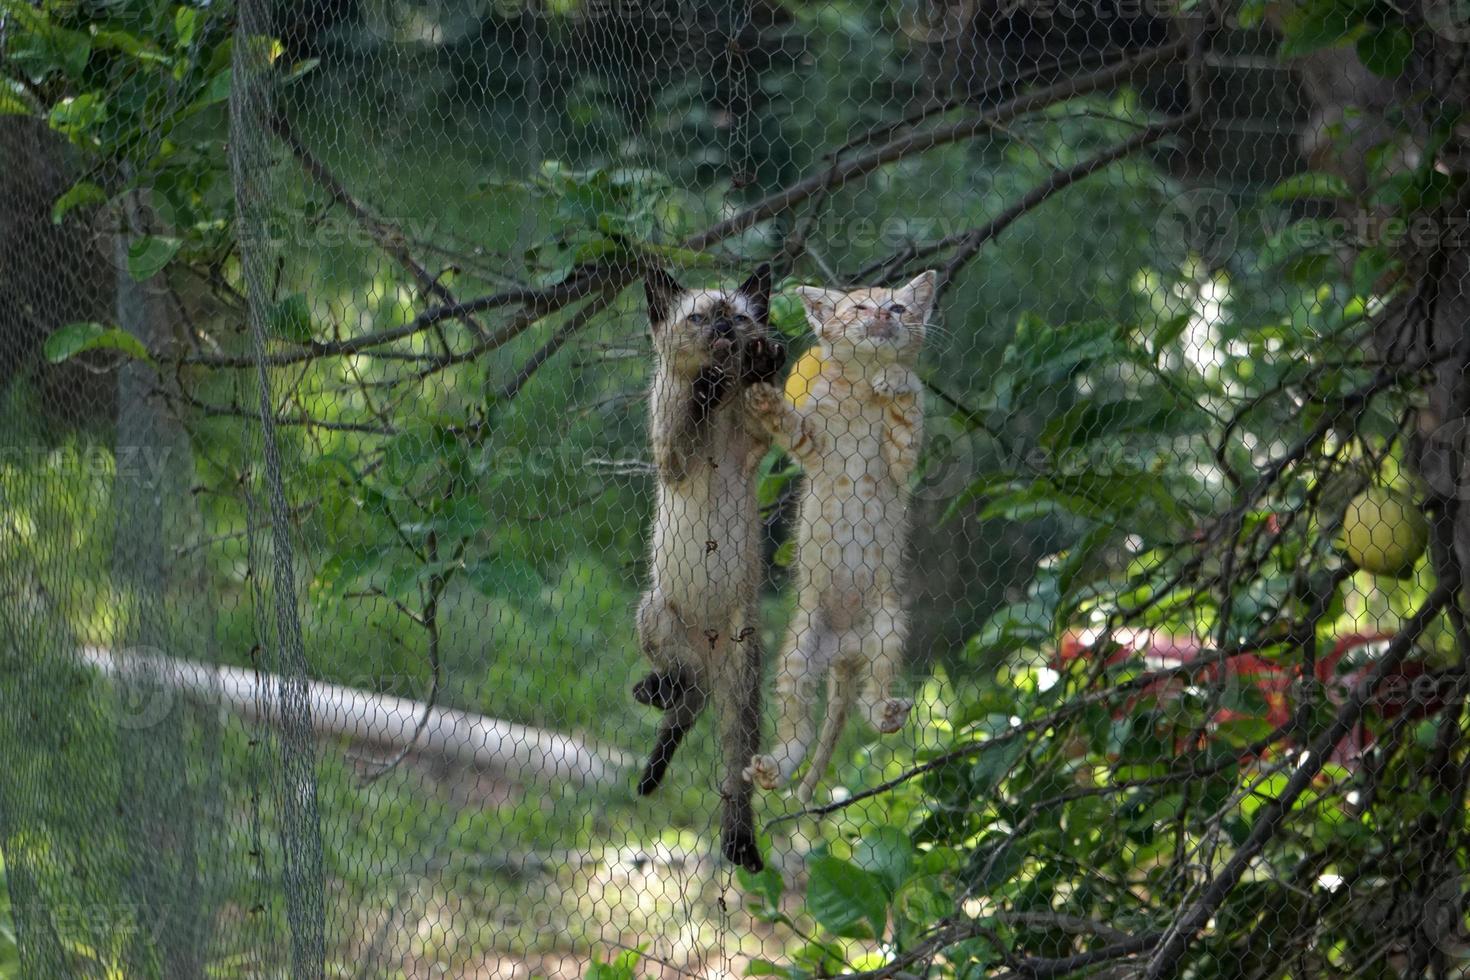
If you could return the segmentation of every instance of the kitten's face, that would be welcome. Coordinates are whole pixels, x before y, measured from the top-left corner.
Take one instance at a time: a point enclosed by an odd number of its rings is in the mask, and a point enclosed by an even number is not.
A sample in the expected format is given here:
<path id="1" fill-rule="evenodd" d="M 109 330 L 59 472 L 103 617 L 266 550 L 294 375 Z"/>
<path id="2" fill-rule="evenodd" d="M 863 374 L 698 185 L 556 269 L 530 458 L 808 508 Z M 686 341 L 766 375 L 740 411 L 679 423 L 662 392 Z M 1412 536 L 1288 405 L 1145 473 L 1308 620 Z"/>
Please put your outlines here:
<path id="1" fill-rule="evenodd" d="M 934 302 L 936 274 L 929 270 L 900 288 L 864 287 L 847 292 L 802 286 L 798 291 L 806 308 L 808 318 L 820 340 L 834 350 L 842 350 L 858 356 L 869 355 L 877 359 L 913 362 L 925 338 L 925 327 Z"/>
<path id="2" fill-rule="evenodd" d="M 769 267 L 763 265 L 744 283 L 733 289 L 683 289 L 666 276 L 650 276 L 646 282 L 653 342 L 657 353 L 681 372 L 693 370 L 712 364 L 734 363 L 752 340 L 769 332 L 768 315 L 771 278 Z"/>

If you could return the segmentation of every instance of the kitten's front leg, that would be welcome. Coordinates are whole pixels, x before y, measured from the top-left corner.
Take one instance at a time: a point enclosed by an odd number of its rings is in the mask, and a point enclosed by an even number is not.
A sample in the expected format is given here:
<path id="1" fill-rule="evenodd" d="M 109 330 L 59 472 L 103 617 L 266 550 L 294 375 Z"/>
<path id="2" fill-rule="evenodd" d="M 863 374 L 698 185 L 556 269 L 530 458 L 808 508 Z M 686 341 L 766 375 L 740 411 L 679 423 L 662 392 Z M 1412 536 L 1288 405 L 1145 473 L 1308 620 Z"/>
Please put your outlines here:
<path id="1" fill-rule="evenodd" d="M 753 384 L 744 393 L 747 412 L 757 426 L 769 434 L 776 442 L 799 460 L 805 462 L 822 456 L 827 450 L 827 438 L 809 418 L 789 403 L 778 389 L 768 384 Z"/>
<path id="2" fill-rule="evenodd" d="M 654 397 L 655 411 L 652 440 L 655 462 L 662 480 L 668 484 L 681 484 L 710 451 L 708 444 L 713 415 L 730 400 L 736 390 L 735 377 L 720 364 L 703 367 L 687 382 L 671 378 L 657 381 Z"/>
<path id="3" fill-rule="evenodd" d="M 875 393 L 883 394 L 887 402 L 885 410 L 886 422 L 882 451 L 885 460 L 900 483 L 905 485 L 918 464 L 923 417 L 920 384 L 912 371 L 906 371 L 912 381 L 900 381 L 884 385 L 885 395 L 876 380 L 873 385 Z"/>

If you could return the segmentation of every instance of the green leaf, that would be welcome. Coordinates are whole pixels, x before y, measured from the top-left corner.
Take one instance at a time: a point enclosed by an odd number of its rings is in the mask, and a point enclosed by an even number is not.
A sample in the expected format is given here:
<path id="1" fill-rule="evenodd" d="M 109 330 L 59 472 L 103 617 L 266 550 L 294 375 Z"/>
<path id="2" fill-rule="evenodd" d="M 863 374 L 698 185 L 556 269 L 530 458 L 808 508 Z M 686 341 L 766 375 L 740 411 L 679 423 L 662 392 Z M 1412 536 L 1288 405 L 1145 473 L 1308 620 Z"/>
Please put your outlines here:
<path id="1" fill-rule="evenodd" d="M 278 301 L 268 313 L 267 326 L 269 334 L 299 343 L 308 343 L 313 339 L 312 319 L 308 301 L 303 293 L 295 293 Z"/>
<path id="2" fill-rule="evenodd" d="M 1280 182 L 1265 195 L 1268 200 L 1281 202 L 1308 199 L 1334 199 L 1351 200 L 1354 195 L 1344 179 L 1339 175 L 1316 171 L 1306 171 L 1291 176 Z"/>
<path id="3" fill-rule="evenodd" d="M 1236 19 L 1240 28 L 1245 29 L 1253 27 L 1261 22 L 1269 5 L 1268 0 L 1243 0 L 1235 12 Z"/>
<path id="4" fill-rule="evenodd" d="M 74 78 L 79 77 L 87 66 L 92 47 L 92 40 L 89 34 L 76 30 L 64 28 L 51 20 L 44 9 L 28 0 L 0 0 L 0 18 L 19 28 L 16 40 L 38 42 L 37 48 L 44 53 L 45 71 L 58 66 Z"/>
<path id="5" fill-rule="evenodd" d="M 1404 74 L 1413 51 L 1413 40 L 1407 29 L 1401 24 L 1385 24 L 1359 37 L 1355 45 L 1357 54 L 1363 65 L 1375 74 L 1387 78 L 1398 78 Z"/>
<path id="6" fill-rule="evenodd" d="M 51 333 L 44 343 L 44 354 L 50 363 L 59 363 L 87 350 L 106 349 L 117 350 L 133 358 L 150 363 L 151 359 L 145 347 L 135 336 L 123 330 L 94 322 L 72 322 Z"/>
<path id="7" fill-rule="evenodd" d="M 294 64 L 290 71 L 281 77 L 280 84 L 285 85 L 293 83 L 317 68 L 320 62 L 320 58 L 308 58 Z"/>
<path id="8" fill-rule="evenodd" d="M 784 880 L 780 871 L 773 866 L 768 865 L 760 873 L 752 873 L 742 868 L 737 870 L 737 879 L 744 891 L 760 898 L 767 907 L 774 909 L 779 908 L 781 896 L 784 890 Z"/>
<path id="9" fill-rule="evenodd" d="M 1150 339 L 1155 359 L 1159 357 L 1162 352 L 1176 341 L 1193 322 L 1194 316 L 1193 312 L 1184 312 L 1165 320 L 1159 327 L 1157 331 Z"/>
<path id="10" fill-rule="evenodd" d="M 914 848 L 908 833 L 896 827 L 880 826 L 868 829 L 854 847 L 853 862 L 859 867 L 877 876 L 886 888 L 890 896 L 897 892 L 913 871 Z"/>
<path id="11" fill-rule="evenodd" d="M 778 454 L 767 458 L 767 465 L 763 466 L 758 476 L 758 506 L 763 509 L 771 507 L 779 500 L 782 493 L 787 486 L 801 475 L 801 468 L 792 462 L 778 469 L 775 464 L 786 458 Z"/>
<path id="12" fill-rule="evenodd" d="M 127 261 L 129 273 L 135 281 L 144 281 L 151 278 L 163 269 L 179 250 L 182 244 L 180 239 L 162 236 L 144 236 L 135 240 L 129 247 Z"/>
<path id="13" fill-rule="evenodd" d="M 0 115 L 17 115 L 28 116 L 33 115 L 36 111 L 29 103 L 20 84 L 11 79 L 0 77 Z"/>
<path id="14" fill-rule="evenodd" d="M 1401 265 L 1401 260 L 1384 246 L 1376 245 L 1362 250 L 1355 261 L 1352 276 L 1355 294 L 1364 296 L 1374 293 L 1378 288 L 1379 281 L 1391 270 Z"/>
<path id="15" fill-rule="evenodd" d="M 228 67 L 214 74 L 205 86 L 200 95 L 190 107 L 196 109 L 226 101 L 229 96 L 231 85 L 231 73 Z"/>
<path id="16" fill-rule="evenodd" d="M 830 855 L 818 855 L 808 862 L 807 910 L 822 927 L 835 936 L 859 939 L 877 938 L 882 935 L 887 916 L 887 893 L 878 877 L 847 861 Z"/>
<path id="17" fill-rule="evenodd" d="M 1054 610 L 1042 600 L 1033 599 L 1006 605 L 992 614 L 980 631 L 967 643 L 965 651 L 967 659 L 983 658 L 998 652 L 1009 653 L 1024 647 L 1042 645 L 1053 637 L 1052 622 Z"/>
<path id="18" fill-rule="evenodd" d="M 1091 529 L 1068 550 L 1057 567 L 1057 583 L 1058 603 L 1053 626 L 1060 633 L 1067 621 L 1075 612 L 1074 588 L 1080 575 L 1089 568 L 1094 559 L 1113 539 L 1113 529 L 1104 524 Z"/>
<path id="19" fill-rule="evenodd" d="M 1023 847 L 1016 846 L 1016 842 L 1008 834 L 992 834 L 974 849 L 970 864 L 973 870 L 972 887 L 982 894 L 989 893 L 1018 874 L 1025 865 L 1026 853 Z"/>
<path id="20" fill-rule="evenodd" d="M 1049 423 L 1044 430 L 1040 441 L 1053 451 L 1069 449 L 1105 436 L 1110 438 L 1130 434 L 1173 434 L 1201 419 L 1196 405 L 1156 391 L 1137 397 L 1106 401 L 1089 399 L 1077 405 Z"/>
<path id="21" fill-rule="evenodd" d="M 79 181 L 58 197 L 53 205 L 51 218 L 54 224 L 60 224 L 67 213 L 80 206 L 101 203 L 106 200 L 106 192 L 98 185 L 90 181 Z"/>
<path id="22" fill-rule="evenodd" d="M 637 973 L 636 968 L 642 956 L 643 946 L 636 949 L 626 950 L 608 962 L 603 962 L 595 952 L 585 974 L 585 980 L 636 980 Z"/>
<path id="23" fill-rule="evenodd" d="M 985 749 L 971 768 L 971 778 L 973 790 L 976 794 L 985 794 L 994 790 L 1007 775 L 1024 752 L 1027 744 L 1020 738 L 1009 738 Z"/>
<path id="24" fill-rule="evenodd" d="M 94 29 L 92 36 L 93 46 L 98 49 L 118 51 L 137 60 L 157 64 L 169 64 L 168 56 L 157 50 L 150 42 L 127 31 L 116 29 Z"/>
<path id="25" fill-rule="evenodd" d="M 107 118 L 109 114 L 108 103 L 102 95 L 92 92 L 84 92 L 76 96 L 65 98 L 54 106 L 49 115 L 49 123 L 52 128 L 71 137 L 77 137 Z"/>
<path id="26" fill-rule="evenodd" d="M 199 11 L 193 7 L 181 6 L 176 9 L 174 20 L 174 28 L 179 47 L 186 48 L 192 44 L 197 29 L 199 17 Z"/>
<path id="27" fill-rule="evenodd" d="M 1280 51 L 1282 58 L 1295 58 L 1345 41 L 1350 34 L 1362 26 L 1362 15 L 1349 3 L 1338 0 L 1313 0 L 1288 16 L 1283 33 L 1284 38 Z"/>
<path id="28" fill-rule="evenodd" d="M 792 537 L 783 542 L 777 549 L 773 556 L 772 563 L 778 567 L 786 568 L 791 566 L 795 559 L 796 553 L 796 539 Z"/>

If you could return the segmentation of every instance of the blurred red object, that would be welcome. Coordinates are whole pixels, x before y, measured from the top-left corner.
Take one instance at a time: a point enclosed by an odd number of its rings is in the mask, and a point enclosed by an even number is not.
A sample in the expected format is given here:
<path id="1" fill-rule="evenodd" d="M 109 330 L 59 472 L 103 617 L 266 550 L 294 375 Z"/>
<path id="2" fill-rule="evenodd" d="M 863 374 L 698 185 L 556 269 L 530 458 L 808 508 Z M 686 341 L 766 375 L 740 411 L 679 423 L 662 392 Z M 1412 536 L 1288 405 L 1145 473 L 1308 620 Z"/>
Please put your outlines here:
<path id="1" fill-rule="evenodd" d="M 1296 703 L 1293 691 L 1302 685 L 1304 664 L 1282 665 L 1248 651 L 1203 666 L 1190 681 L 1180 677 L 1165 677 L 1151 682 L 1132 695 L 1114 713 L 1115 718 L 1128 714 L 1142 699 L 1151 698 L 1163 702 L 1182 693 L 1188 685 L 1207 686 L 1217 684 L 1224 678 L 1236 678 L 1255 687 L 1266 705 L 1256 716 L 1223 707 L 1212 716 L 1212 725 L 1257 717 L 1276 728 L 1289 723 Z M 1093 631 L 1069 630 L 1060 638 L 1052 665 L 1062 671 L 1078 660 L 1102 657 L 1105 666 L 1114 666 L 1139 657 L 1144 671 L 1156 671 L 1189 664 L 1209 654 L 1199 638 L 1147 630 L 1119 630 L 1105 636 Z M 1408 711 L 1411 718 L 1427 717 L 1445 707 L 1444 687 L 1447 682 L 1420 660 L 1410 658 L 1380 680 L 1368 703 L 1366 714 L 1390 720 Z M 1358 658 L 1345 669 L 1338 670 L 1350 653 L 1391 641 L 1391 633 L 1350 633 L 1337 638 L 1330 652 L 1316 661 L 1312 676 L 1332 704 L 1341 704 L 1352 691 L 1371 677 L 1375 665 L 1371 655 Z M 1333 761 L 1350 765 L 1373 743 L 1373 734 L 1361 724 L 1334 748 Z"/>

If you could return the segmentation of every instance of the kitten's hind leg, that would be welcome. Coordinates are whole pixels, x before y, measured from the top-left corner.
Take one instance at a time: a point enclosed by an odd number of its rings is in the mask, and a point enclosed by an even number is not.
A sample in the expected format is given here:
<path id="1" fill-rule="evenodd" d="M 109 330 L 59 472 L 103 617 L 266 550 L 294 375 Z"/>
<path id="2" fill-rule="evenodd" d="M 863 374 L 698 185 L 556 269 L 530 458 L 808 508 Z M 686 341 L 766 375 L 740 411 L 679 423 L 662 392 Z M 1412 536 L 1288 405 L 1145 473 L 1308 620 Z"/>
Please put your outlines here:
<path id="1" fill-rule="evenodd" d="M 872 725 L 880 734 L 893 734 L 902 728 L 913 706 L 912 699 L 894 697 L 892 692 L 900 673 L 907 631 L 906 619 L 900 602 L 896 596 L 890 594 L 883 599 L 873 619 L 872 629 L 863 639 L 864 660 L 872 666 L 862 696 L 862 710 Z"/>
<path id="2" fill-rule="evenodd" d="M 662 780 L 677 748 L 692 727 L 705 703 L 704 679 L 689 665 L 693 658 L 687 647 L 687 633 L 675 610 L 656 587 L 644 594 L 637 611 L 636 621 L 640 647 L 656 668 L 634 687 L 634 697 L 641 702 L 664 710 L 654 747 L 638 782 L 638 794 L 646 795 L 654 791 Z"/>
<path id="3" fill-rule="evenodd" d="M 775 694 L 777 717 L 777 739 L 769 754 L 752 755 L 744 772 L 744 777 L 765 789 L 773 790 L 789 781 L 806 756 L 815 735 L 814 710 L 818 683 L 830 658 L 832 635 L 818 615 L 806 611 L 801 600 L 789 628 L 783 655 L 777 667 Z"/>
<path id="4" fill-rule="evenodd" d="M 695 723 L 706 702 L 706 695 L 699 682 L 682 671 L 677 674 L 679 679 L 672 691 L 673 699 L 660 724 L 654 747 L 639 780 L 638 795 L 649 795 L 659 786 L 678 747 Z"/>
<path id="5" fill-rule="evenodd" d="M 812 755 L 812 762 L 796 790 L 797 799 L 804 804 L 811 800 L 817 784 L 823 777 L 829 766 L 862 682 L 862 664 L 851 659 L 840 659 L 831 670 L 825 718 Z"/>
<path id="6" fill-rule="evenodd" d="M 737 623 L 719 661 L 719 689 L 716 693 L 722 761 L 720 790 L 722 803 L 721 820 L 722 852 L 730 862 L 754 874 L 764 867 L 756 838 L 751 787 L 744 777 L 743 769 L 759 747 L 763 660 L 759 632 L 747 624 L 759 621 L 753 609 L 746 623 Z"/>

